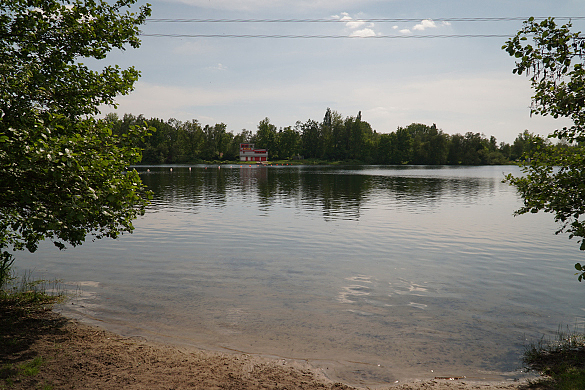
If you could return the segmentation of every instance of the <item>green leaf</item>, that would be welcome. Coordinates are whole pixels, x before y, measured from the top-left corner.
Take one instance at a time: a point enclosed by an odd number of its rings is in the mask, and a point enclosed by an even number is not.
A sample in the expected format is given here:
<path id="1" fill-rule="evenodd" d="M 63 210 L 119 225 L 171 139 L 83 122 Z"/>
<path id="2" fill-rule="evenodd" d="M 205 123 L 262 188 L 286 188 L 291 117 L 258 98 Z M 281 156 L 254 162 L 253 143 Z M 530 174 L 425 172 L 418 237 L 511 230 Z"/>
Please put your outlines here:
<path id="1" fill-rule="evenodd" d="M 560 226 L 556 233 L 567 233 L 569 239 L 578 238 L 580 250 L 585 250 L 585 158 L 585 101 L 583 97 L 584 73 L 583 42 L 579 39 L 580 33 L 571 33 L 571 23 L 558 27 L 552 17 L 539 22 L 532 17 L 524 22 L 523 27 L 508 43 L 504 50 L 515 59 L 513 73 L 521 75 L 526 71 L 534 91 L 530 113 L 571 121 L 573 125 L 552 132 L 548 138 L 556 138 L 559 142 L 554 146 L 550 141 L 525 133 L 515 140 L 514 146 L 523 151 L 523 175 L 519 177 L 507 177 L 506 181 L 515 186 L 523 201 L 523 205 L 514 215 L 544 211 L 552 214 Z M 585 266 L 578 263 L 574 266 L 578 271 L 585 272 Z M 585 274 L 581 273 L 579 281 L 583 280 Z"/>
<path id="2" fill-rule="evenodd" d="M 117 95 L 130 93 L 140 73 L 133 68 L 123 69 L 117 66 L 107 66 L 93 71 L 75 59 L 81 58 L 102 59 L 112 48 L 138 47 L 139 26 L 150 14 L 150 5 L 143 6 L 133 16 L 129 11 L 137 0 L 122 0 L 115 2 L 103 0 L 44 0 L 40 1 L 2 0 L 0 7 L 0 35 L 0 69 L 2 112 L 0 120 L 0 205 L 11 205 L 9 213 L 0 213 L 0 254 L 5 247 L 34 251 L 42 239 L 49 238 L 61 249 L 66 244 L 80 245 L 88 234 L 97 237 L 116 237 L 122 232 L 132 230 L 131 220 L 144 211 L 149 196 L 139 178 L 124 175 L 125 167 L 136 162 L 138 153 L 134 151 L 139 139 L 147 135 L 147 129 L 140 128 L 129 134 L 126 143 L 121 143 L 111 127 L 90 117 L 99 112 L 100 105 L 113 103 Z M 112 206 L 107 194 L 125 194 L 115 198 L 115 211 Z M 65 11 L 75 13 L 75 17 L 63 17 Z M 63 3 L 71 3 L 70 9 Z"/>

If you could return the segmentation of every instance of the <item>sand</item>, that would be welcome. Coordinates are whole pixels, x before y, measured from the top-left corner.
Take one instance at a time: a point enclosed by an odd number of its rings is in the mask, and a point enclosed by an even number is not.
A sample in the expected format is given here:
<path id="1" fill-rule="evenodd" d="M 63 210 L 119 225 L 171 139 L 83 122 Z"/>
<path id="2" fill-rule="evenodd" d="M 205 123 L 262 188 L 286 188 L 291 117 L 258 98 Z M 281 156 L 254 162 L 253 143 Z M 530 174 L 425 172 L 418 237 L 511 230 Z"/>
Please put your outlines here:
<path id="1" fill-rule="evenodd" d="M 11 377 L 11 389 L 228 389 L 272 389 L 286 390 L 327 389 L 348 390 L 357 388 L 329 380 L 323 372 L 302 362 L 266 358 L 242 354 L 230 354 L 205 351 L 154 343 L 146 340 L 123 337 L 96 327 L 83 324 L 66 318 L 49 310 L 32 315 L 17 316 L 13 313 L 0 312 L 0 368 L 0 388 L 7 384 L 6 378 Z M 431 379 L 409 383 L 400 383 L 379 388 L 397 390 L 467 390 L 522 389 L 522 383 L 496 382 L 473 382 L 460 378 L 456 379 Z M 15 369 L 20 365 L 38 356 L 42 357 L 38 373 L 29 376 Z"/>

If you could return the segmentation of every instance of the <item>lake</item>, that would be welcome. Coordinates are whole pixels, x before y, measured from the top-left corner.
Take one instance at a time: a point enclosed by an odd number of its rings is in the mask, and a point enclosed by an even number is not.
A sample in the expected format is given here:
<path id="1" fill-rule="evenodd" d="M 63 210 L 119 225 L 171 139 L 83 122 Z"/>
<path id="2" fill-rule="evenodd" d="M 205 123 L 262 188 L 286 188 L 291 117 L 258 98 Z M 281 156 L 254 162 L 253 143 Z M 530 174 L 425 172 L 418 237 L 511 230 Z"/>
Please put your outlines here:
<path id="1" fill-rule="evenodd" d="M 553 233 L 558 229 L 550 214 L 512 215 L 522 202 L 514 189 L 501 181 L 506 173 L 521 173 L 515 166 L 464 167 L 384 166 L 277 166 L 261 167 L 237 164 L 217 166 L 175 166 L 137 167 L 145 184 L 155 193 L 146 215 L 135 222 L 136 231 L 117 240 L 99 240 L 60 252 L 48 242 L 34 254 L 18 253 L 16 264 L 20 270 L 33 269 L 36 276 L 61 279 L 76 296 L 60 308 L 64 314 L 130 336 L 202 348 L 308 361 L 336 380 L 359 385 L 378 385 L 416 378 L 440 376 L 466 376 L 470 379 L 512 379 L 522 376 L 520 359 L 525 343 L 553 333 L 561 326 L 583 326 L 585 304 L 582 299 L 584 286 L 575 279 L 573 264 L 584 259 L 577 242 Z"/>

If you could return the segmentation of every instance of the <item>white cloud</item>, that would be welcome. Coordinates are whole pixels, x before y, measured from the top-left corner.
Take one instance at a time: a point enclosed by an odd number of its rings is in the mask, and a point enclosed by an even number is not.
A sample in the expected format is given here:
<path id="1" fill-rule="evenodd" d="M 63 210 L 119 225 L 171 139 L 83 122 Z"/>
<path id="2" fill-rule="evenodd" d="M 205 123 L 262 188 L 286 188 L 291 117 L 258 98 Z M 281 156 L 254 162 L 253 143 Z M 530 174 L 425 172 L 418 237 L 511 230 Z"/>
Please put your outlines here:
<path id="1" fill-rule="evenodd" d="M 413 29 L 419 31 L 423 31 L 429 28 L 436 28 L 437 26 L 436 24 L 433 20 L 427 19 L 423 20 L 418 24 L 413 27 Z"/>
<path id="2" fill-rule="evenodd" d="M 342 15 L 344 16 L 340 17 L 339 16 L 337 17 L 339 20 L 346 21 L 351 21 L 353 18 L 349 16 L 350 15 L 346 12 L 343 12 Z"/>
<path id="3" fill-rule="evenodd" d="M 347 23 L 346 24 L 347 27 L 352 29 L 356 29 L 366 24 L 366 22 L 359 20 L 354 20 L 356 21 L 351 21 Z"/>
<path id="4" fill-rule="evenodd" d="M 348 29 L 356 30 L 350 33 L 350 37 L 368 37 L 380 35 L 373 30 L 374 23 L 368 23 L 365 20 L 355 19 L 346 12 L 344 12 L 340 15 L 335 15 L 331 18 L 338 20 L 346 22 L 345 25 Z M 366 24 L 369 26 L 365 28 L 360 28 L 365 26 Z"/>
<path id="5" fill-rule="evenodd" d="M 366 28 L 364 29 L 355 31 L 350 34 L 351 37 L 370 37 L 378 35 L 370 28 Z"/>
<path id="6" fill-rule="evenodd" d="M 436 28 L 443 27 L 451 26 L 451 23 L 446 21 L 443 22 L 439 25 L 434 21 L 430 19 L 427 19 L 423 20 L 419 23 L 415 25 L 412 29 L 416 31 L 424 31 L 428 29 L 432 29 Z"/>
<path id="7" fill-rule="evenodd" d="M 331 18 L 346 22 L 348 22 L 344 24 L 349 28 L 352 29 L 356 29 L 361 27 L 366 24 L 366 22 L 362 20 L 357 20 L 351 17 L 347 12 L 344 12 L 340 14 L 343 16 L 335 15 Z M 371 27 L 373 27 L 373 23 L 372 22 Z"/>
<path id="8" fill-rule="evenodd" d="M 402 29 L 398 31 L 401 33 L 404 34 L 411 34 L 411 30 L 407 29 Z"/>

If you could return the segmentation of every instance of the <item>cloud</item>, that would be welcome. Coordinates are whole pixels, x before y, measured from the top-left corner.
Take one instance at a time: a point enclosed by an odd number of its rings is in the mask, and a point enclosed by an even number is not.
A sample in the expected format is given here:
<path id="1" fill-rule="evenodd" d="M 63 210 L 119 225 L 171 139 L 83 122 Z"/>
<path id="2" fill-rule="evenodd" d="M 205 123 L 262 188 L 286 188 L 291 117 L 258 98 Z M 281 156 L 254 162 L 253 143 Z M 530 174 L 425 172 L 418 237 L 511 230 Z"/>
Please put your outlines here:
<path id="1" fill-rule="evenodd" d="M 351 21 L 347 23 L 346 24 L 347 27 L 352 29 L 356 29 L 366 24 L 366 22 L 359 20 L 355 20 L 357 21 Z"/>
<path id="2" fill-rule="evenodd" d="M 337 15 L 333 16 L 334 19 L 338 19 L 344 21 L 351 21 L 352 19 L 347 12 L 343 12 L 342 14 L 343 16 L 341 17 Z"/>
<path id="3" fill-rule="evenodd" d="M 429 28 L 437 28 L 437 27 L 436 23 L 433 20 L 427 19 L 423 20 L 418 24 L 413 27 L 413 30 L 422 31 L 423 31 Z"/>
<path id="4" fill-rule="evenodd" d="M 428 29 L 434 29 L 434 28 L 450 26 L 452 24 L 449 22 L 445 21 L 439 24 L 439 25 L 434 21 L 430 19 L 427 19 L 423 20 L 419 23 L 415 25 L 412 29 L 416 31 L 424 31 Z"/>
<path id="5" fill-rule="evenodd" d="M 431 124 L 435 123 L 446 132 L 464 134 L 469 131 L 493 135 L 500 141 L 511 142 L 524 129 L 541 134 L 546 134 L 566 124 L 547 117 L 530 117 L 528 105 L 532 91 L 524 79 L 515 77 L 509 72 L 499 73 L 495 72 L 470 76 L 450 74 L 439 76 L 418 77 L 398 81 L 392 78 L 365 83 L 363 78 L 348 79 L 341 83 L 337 77 L 317 83 L 311 82 L 281 82 L 276 87 L 272 84 L 249 88 L 244 85 L 198 87 L 158 85 L 139 81 L 133 94 L 118 98 L 118 113 L 143 114 L 147 117 L 174 118 L 181 120 L 199 119 L 203 123 L 225 122 L 231 132 L 244 128 L 254 129 L 259 120 L 268 116 L 276 123 L 285 126 L 293 125 L 296 120 L 320 119 L 326 107 L 331 107 L 345 115 L 355 114 L 362 109 L 364 120 L 368 121 L 377 132 L 386 133 L 414 122 Z M 103 114 L 114 110 L 104 107 Z"/>
<path id="6" fill-rule="evenodd" d="M 340 14 L 343 16 L 335 15 L 331 18 L 346 22 L 345 24 L 348 28 L 352 29 L 356 29 L 361 27 L 366 24 L 366 22 L 362 20 L 357 20 L 351 17 L 347 12 L 344 12 Z"/>
<path id="7" fill-rule="evenodd" d="M 355 31 L 350 34 L 350 37 L 370 37 L 378 35 L 371 29 L 369 28 L 363 28 L 365 29 L 357 30 Z"/>
<path id="8" fill-rule="evenodd" d="M 135 90 L 132 94 L 125 96 L 120 96 L 117 100 L 119 111 L 139 114 L 142 113 L 148 116 L 169 118 L 173 117 L 181 119 L 184 112 L 194 112 L 201 111 L 203 106 L 208 111 L 214 106 L 225 107 L 239 106 L 246 107 L 256 104 L 266 107 L 267 103 L 281 102 L 284 106 L 290 101 L 300 101 L 307 96 L 318 96 L 322 91 L 322 86 L 314 85 L 284 84 L 277 88 L 272 85 L 251 89 L 244 86 L 227 88 L 205 87 L 171 86 L 138 81 L 135 85 Z M 104 114 L 115 110 L 110 107 L 104 106 L 100 108 Z M 343 90 L 341 84 L 336 93 L 341 94 Z M 182 119 L 187 120 L 192 117 Z"/>
<path id="9" fill-rule="evenodd" d="M 415 31 L 424 31 L 428 29 L 432 29 L 442 27 L 450 26 L 451 24 L 448 22 L 443 22 L 439 25 L 434 21 L 430 19 L 425 19 L 420 22 L 412 27 L 412 29 L 406 28 L 401 29 L 398 31 L 402 34 L 411 34 L 413 29 Z M 392 28 L 395 30 L 399 29 L 399 26 L 395 25 Z"/>
<path id="10" fill-rule="evenodd" d="M 355 30 L 350 33 L 349 37 L 370 37 L 380 35 L 373 30 L 374 23 L 368 23 L 365 20 L 355 19 L 346 12 L 341 13 L 341 15 L 335 15 L 331 18 L 346 22 L 345 25 L 348 29 Z M 369 26 L 365 28 L 360 28 L 365 26 L 366 24 Z"/>
<path id="11" fill-rule="evenodd" d="M 394 131 L 397 126 L 405 126 L 414 122 L 430 124 L 435 123 L 449 134 L 459 133 L 464 134 L 469 131 L 493 135 L 500 141 L 512 142 L 517 135 L 525 129 L 541 134 L 546 134 L 566 124 L 564 120 L 536 116 L 530 117 L 526 102 L 529 102 L 532 92 L 529 85 L 520 78 L 515 78 L 507 74 L 488 73 L 471 76 L 446 75 L 436 79 L 428 78 L 392 84 L 383 82 L 376 86 L 347 85 L 351 92 L 351 99 L 344 99 L 343 104 L 362 108 L 364 120 L 368 121 L 379 133 Z M 480 122 L 475 120 L 481 116 L 485 119 Z M 335 109 L 344 112 L 343 106 Z M 486 113 L 492 114 L 486 117 Z"/>

